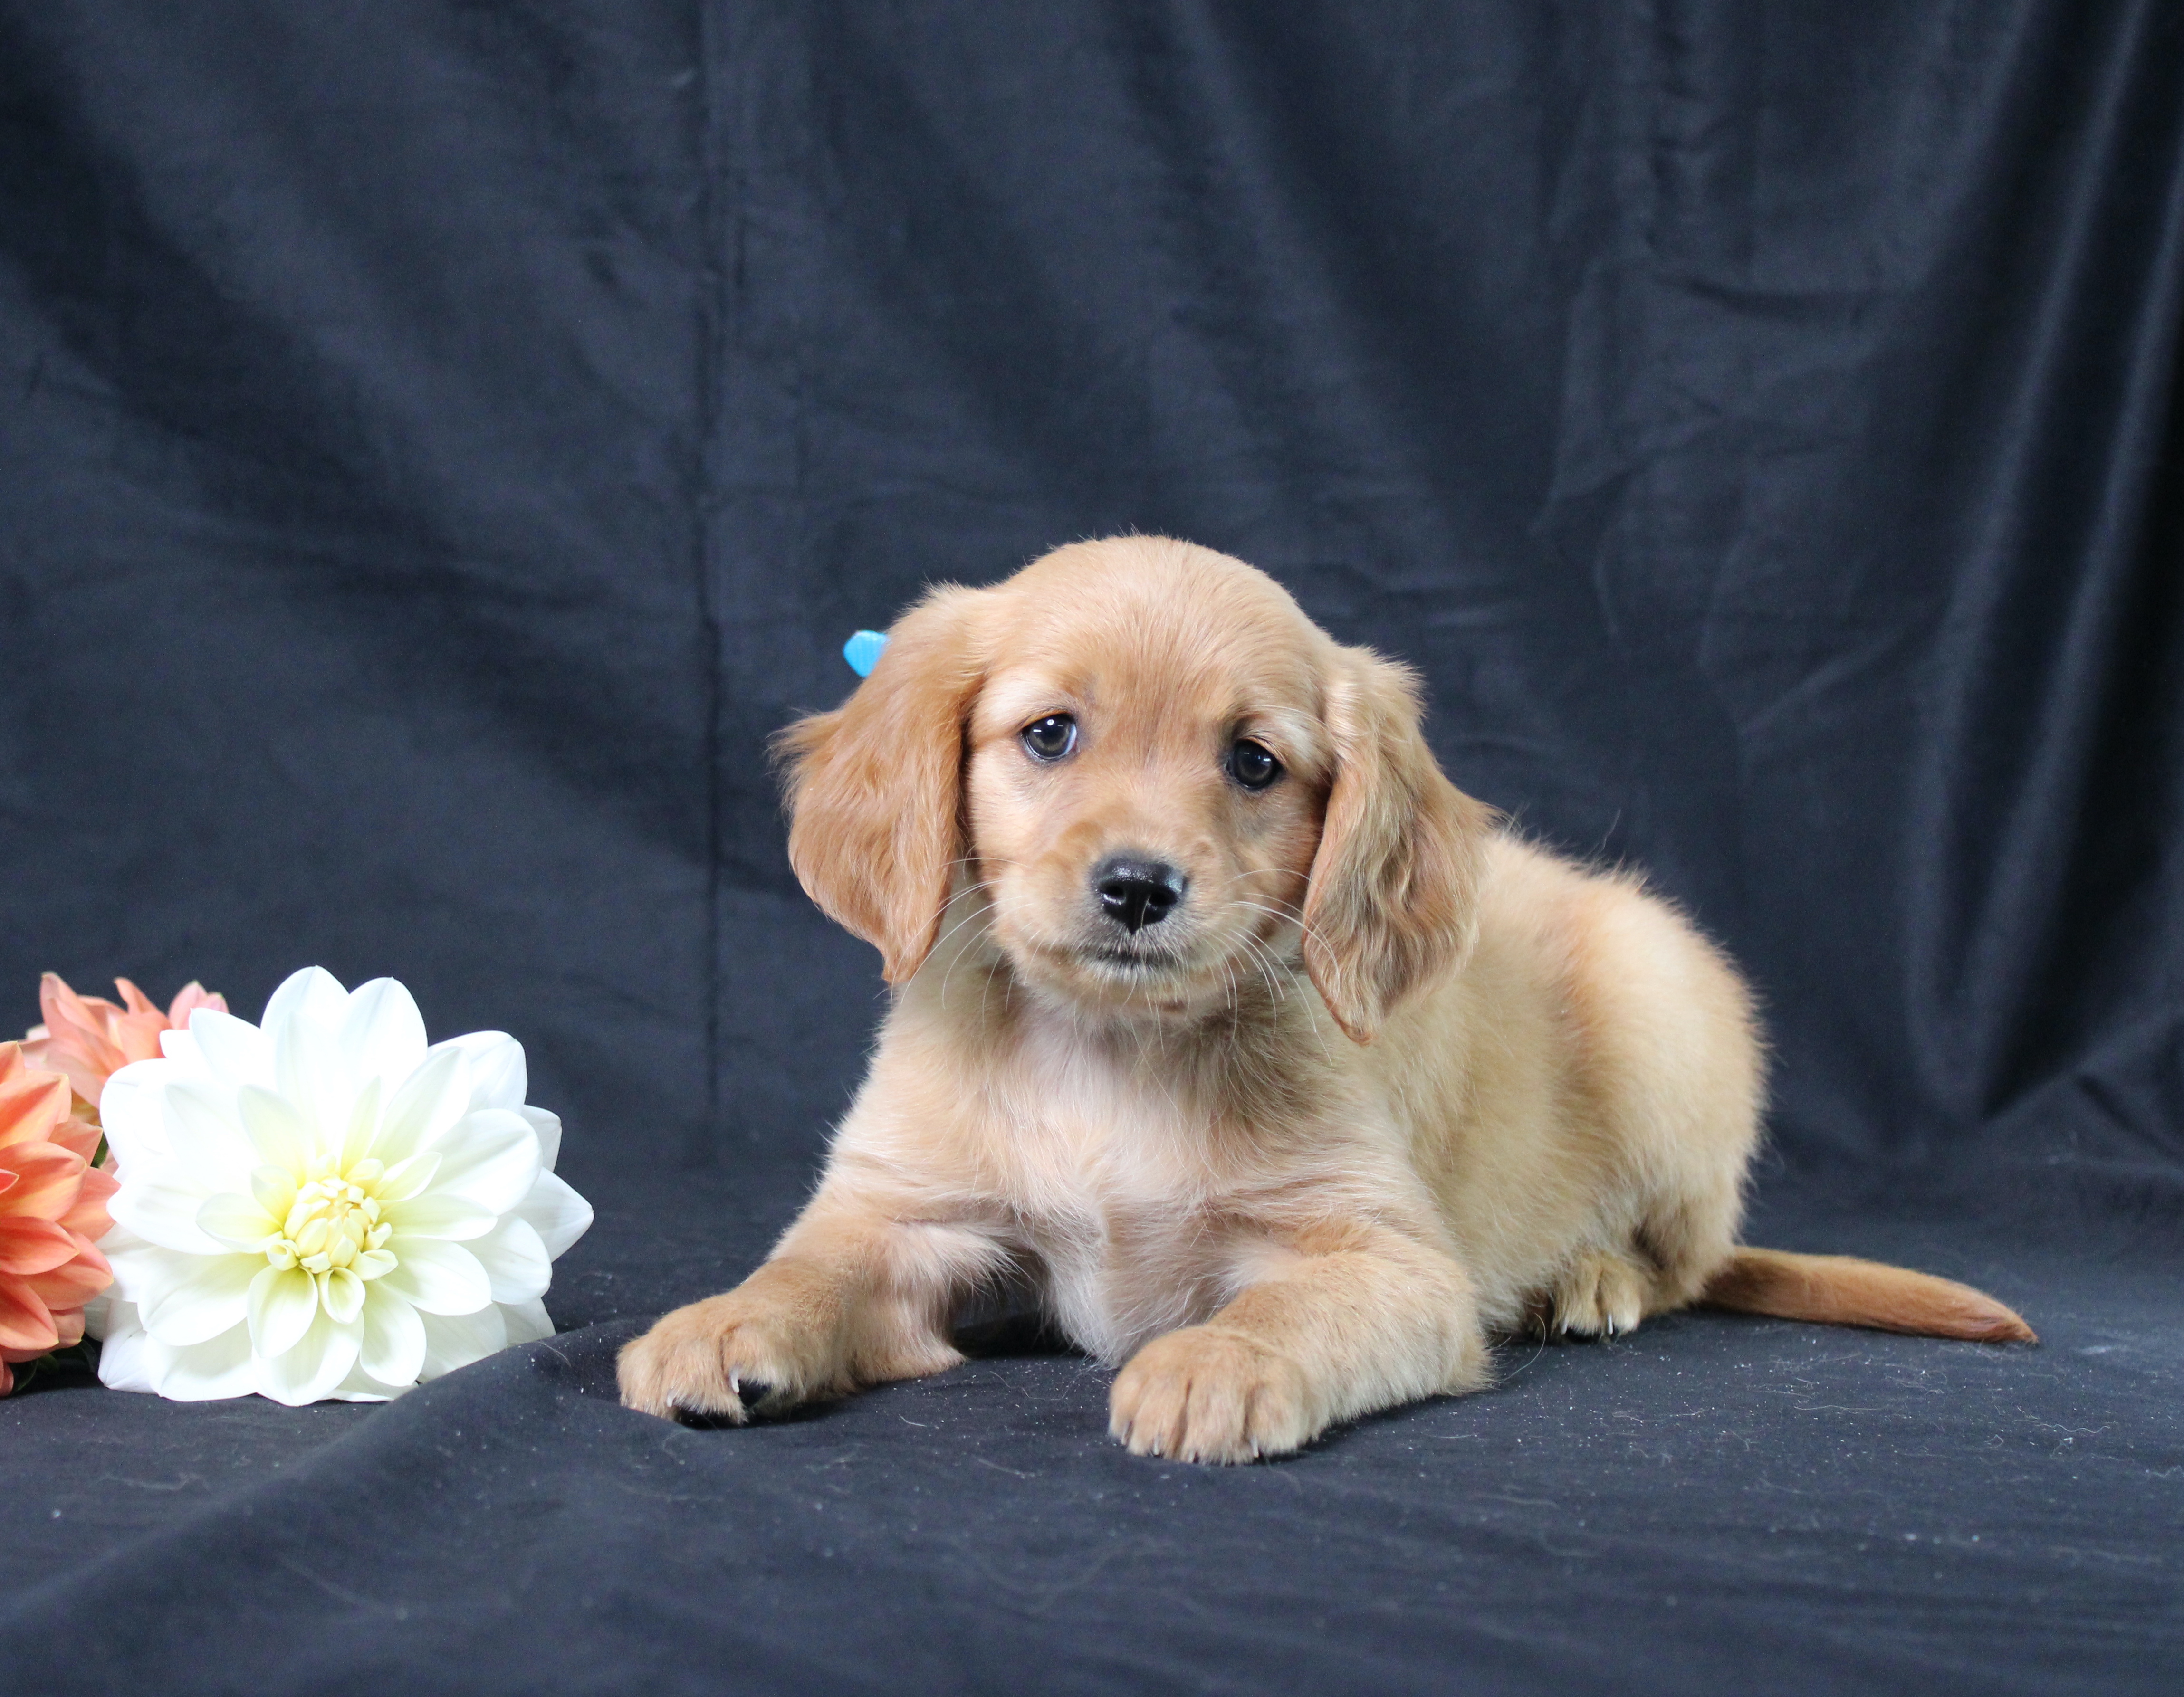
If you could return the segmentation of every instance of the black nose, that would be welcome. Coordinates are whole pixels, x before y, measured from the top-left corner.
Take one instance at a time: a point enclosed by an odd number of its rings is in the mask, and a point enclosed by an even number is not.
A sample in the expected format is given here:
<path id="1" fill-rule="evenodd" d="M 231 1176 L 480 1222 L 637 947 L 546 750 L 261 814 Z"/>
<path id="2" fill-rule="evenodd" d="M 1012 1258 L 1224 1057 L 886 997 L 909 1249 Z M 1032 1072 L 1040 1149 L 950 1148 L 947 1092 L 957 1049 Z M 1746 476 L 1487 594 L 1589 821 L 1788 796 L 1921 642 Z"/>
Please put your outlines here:
<path id="1" fill-rule="evenodd" d="M 1104 911 L 1133 933 L 1166 917 L 1181 899 L 1187 883 L 1180 871 L 1163 862 L 1117 855 L 1101 863 L 1095 871 L 1094 886 Z"/>

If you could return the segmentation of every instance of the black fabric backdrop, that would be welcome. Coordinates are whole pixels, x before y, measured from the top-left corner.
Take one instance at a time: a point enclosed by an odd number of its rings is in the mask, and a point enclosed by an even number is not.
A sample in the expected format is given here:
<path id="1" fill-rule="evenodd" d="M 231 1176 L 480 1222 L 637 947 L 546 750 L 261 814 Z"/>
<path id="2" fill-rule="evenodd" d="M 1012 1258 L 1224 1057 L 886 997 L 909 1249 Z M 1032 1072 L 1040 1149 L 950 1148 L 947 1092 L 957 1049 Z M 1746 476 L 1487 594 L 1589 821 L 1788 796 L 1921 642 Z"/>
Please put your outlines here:
<path id="1" fill-rule="evenodd" d="M 564 1336 L 481 1363 L 387 1408 L 175 1405 L 50 1381 L 0 1405 L 0 1687 L 10 1690 L 2164 1690 L 2184 1684 L 2184 8 L 2091 0 L 1337 5 L 804 3 L 779 0 L 128 4 L 0 3 L 0 1011 L 31 1021 L 37 972 L 220 988 L 248 1014 L 296 965 L 404 978 L 440 1033 L 511 1030 L 599 1220 L 549 1298 Z M 1606 1348 L 1507 1350 L 1499 1389 L 1364 1422 L 1289 1464 L 1217 1473 L 1130 1460 L 1103 1438 L 1105 1376 L 1068 1355 L 1005 1355 L 763 1431 L 684 1432 L 616 1407 L 611 1352 L 651 1314 L 739 1277 L 795 1208 L 882 1005 L 872 954 L 820 921 L 788 876 L 763 737 L 849 687 L 838 646 L 941 577 L 989 581 L 1056 542 L 1130 527 L 1184 534 L 1265 565 L 1328 627 L 1424 669 L 1435 745 L 1457 780 L 1571 851 L 1643 864 L 1740 956 L 1768 999 L 1780 1072 L 1754 1239 L 1886 1255 L 1983 1282 L 2027 1311 L 2044 1347 L 2006 1351 L 1691 1314 Z"/>

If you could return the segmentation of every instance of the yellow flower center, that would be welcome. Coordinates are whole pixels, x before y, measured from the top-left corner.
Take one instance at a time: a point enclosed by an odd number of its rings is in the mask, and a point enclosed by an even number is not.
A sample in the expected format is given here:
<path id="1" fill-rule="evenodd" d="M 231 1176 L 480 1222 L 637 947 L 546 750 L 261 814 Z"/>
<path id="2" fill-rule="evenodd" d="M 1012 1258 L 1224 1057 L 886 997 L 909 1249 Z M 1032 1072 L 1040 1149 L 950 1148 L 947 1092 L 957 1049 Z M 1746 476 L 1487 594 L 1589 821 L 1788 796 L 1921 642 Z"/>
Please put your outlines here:
<path id="1" fill-rule="evenodd" d="M 393 1232 L 391 1224 L 382 1222 L 381 1205 L 374 1191 L 385 1170 L 378 1160 L 366 1158 L 344 1173 L 331 1170 L 315 1172 L 298 1189 L 277 1235 L 265 1245 L 267 1262 L 281 1271 L 298 1267 L 315 1277 L 345 1269 L 365 1281 L 380 1277 L 393 1266 L 395 1258 L 384 1249 Z"/>

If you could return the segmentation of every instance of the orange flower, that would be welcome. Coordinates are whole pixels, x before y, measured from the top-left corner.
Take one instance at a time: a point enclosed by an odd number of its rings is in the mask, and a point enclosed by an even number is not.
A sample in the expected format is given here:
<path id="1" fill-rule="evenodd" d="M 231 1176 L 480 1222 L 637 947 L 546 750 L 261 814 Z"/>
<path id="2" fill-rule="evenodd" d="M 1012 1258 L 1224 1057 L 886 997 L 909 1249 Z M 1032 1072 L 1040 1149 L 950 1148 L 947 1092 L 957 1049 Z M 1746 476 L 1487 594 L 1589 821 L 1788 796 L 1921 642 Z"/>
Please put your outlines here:
<path id="1" fill-rule="evenodd" d="M 20 1043 L 0 1043 L 0 1396 L 14 1388 L 11 1366 L 78 1343 L 84 1335 L 83 1305 L 111 1282 L 111 1269 L 93 1243 L 110 1227 L 106 1204 L 118 1187 L 114 1177 L 90 1167 L 87 1155 L 55 1139 L 70 1135 L 71 1095 L 69 1078 L 27 1066 Z"/>
<path id="2" fill-rule="evenodd" d="M 187 1028 L 190 1013 L 199 1006 L 227 1012 L 225 999 L 192 981 L 177 994 L 164 1014 L 125 977 L 115 980 L 125 1002 L 120 1005 L 101 998 L 78 996 L 57 973 L 46 972 L 41 982 L 40 1003 L 46 1023 L 27 1032 L 23 1046 L 25 1058 L 34 1065 L 63 1073 L 82 1104 L 55 1140 L 74 1149 L 89 1129 L 91 1142 L 77 1151 L 89 1159 L 97 1147 L 97 1110 L 107 1077 L 126 1064 L 161 1057 L 160 1034 L 170 1028 Z"/>

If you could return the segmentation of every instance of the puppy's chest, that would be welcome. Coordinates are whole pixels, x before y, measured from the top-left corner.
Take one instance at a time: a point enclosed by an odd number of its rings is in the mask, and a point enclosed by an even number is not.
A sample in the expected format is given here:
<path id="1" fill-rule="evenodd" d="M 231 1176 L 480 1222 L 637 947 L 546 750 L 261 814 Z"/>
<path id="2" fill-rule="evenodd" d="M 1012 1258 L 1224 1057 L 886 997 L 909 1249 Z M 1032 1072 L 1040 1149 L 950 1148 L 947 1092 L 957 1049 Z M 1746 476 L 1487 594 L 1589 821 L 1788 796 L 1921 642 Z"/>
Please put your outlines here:
<path id="1" fill-rule="evenodd" d="M 1066 1069 L 1026 1070 L 1006 1124 L 993 1127 L 995 1164 L 1013 1234 L 1034 1261 L 1049 1310 L 1079 1346 L 1107 1359 L 1120 1359 L 1153 1335 L 1204 1318 L 1228 1296 L 1238 1250 L 1234 1176 L 1214 1161 L 1211 1117 L 1181 1093 L 1159 1090 L 1117 1071 L 1079 1064 Z"/>

